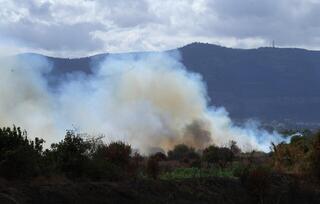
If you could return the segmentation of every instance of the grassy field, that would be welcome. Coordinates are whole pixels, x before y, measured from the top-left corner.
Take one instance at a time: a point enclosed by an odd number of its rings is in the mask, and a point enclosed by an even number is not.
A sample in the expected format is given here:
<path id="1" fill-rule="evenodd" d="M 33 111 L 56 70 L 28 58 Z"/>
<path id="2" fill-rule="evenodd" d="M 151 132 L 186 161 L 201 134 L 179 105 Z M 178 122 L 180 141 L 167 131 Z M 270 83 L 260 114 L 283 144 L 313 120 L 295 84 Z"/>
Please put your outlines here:
<path id="1" fill-rule="evenodd" d="M 169 180 L 185 179 L 196 178 L 205 178 L 220 177 L 224 177 L 233 178 L 237 177 L 237 173 L 243 169 L 238 165 L 233 165 L 231 166 L 223 169 L 218 167 L 215 168 L 203 169 L 193 167 L 187 168 L 179 168 L 175 169 L 172 171 L 163 173 L 160 175 L 160 179 Z"/>

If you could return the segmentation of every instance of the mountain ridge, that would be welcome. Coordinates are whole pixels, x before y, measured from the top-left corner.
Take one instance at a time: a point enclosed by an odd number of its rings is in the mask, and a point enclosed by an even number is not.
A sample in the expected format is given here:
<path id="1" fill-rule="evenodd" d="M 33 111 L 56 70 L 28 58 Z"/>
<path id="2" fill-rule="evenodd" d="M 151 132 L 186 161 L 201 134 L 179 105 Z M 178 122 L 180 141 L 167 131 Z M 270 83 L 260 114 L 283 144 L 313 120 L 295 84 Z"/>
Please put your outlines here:
<path id="1" fill-rule="evenodd" d="M 298 48 L 292 48 L 264 47 L 253 49 L 247 49 L 229 48 L 217 45 L 201 43 L 192 43 L 179 48 L 165 51 L 164 52 L 180 51 L 181 57 L 181 62 L 186 66 L 188 70 L 201 74 L 208 88 L 208 95 L 211 100 L 209 105 L 224 106 L 234 120 L 245 120 L 253 118 L 264 122 L 281 121 L 296 123 L 313 123 L 320 124 L 320 85 L 318 84 L 320 80 L 320 51 L 315 51 Z M 79 71 L 88 74 L 92 71 L 90 67 L 93 63 L 97 63 L 109 55 L 120 55 L 152 53 L 158 52 L 131 52 L 129 53 L 104 53 L 82 58 L 59 58 L 46 56 L 47 60 L 54 65 L 51 74 L 54 76 L 59 77 L 71 72 Z"/>

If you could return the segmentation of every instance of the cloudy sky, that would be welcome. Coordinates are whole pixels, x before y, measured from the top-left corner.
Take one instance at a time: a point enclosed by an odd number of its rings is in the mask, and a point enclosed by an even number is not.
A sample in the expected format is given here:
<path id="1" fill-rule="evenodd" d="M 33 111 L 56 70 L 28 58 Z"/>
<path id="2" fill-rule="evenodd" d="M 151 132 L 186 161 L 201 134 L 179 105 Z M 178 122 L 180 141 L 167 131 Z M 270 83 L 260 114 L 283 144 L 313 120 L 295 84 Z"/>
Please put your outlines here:
<path id="1" fill-rule="evenodd" d="M 273 39 L 278 46 L 289 47 L 299 47 L 311 49 L 320 49 L 320 0 L 47 0 L 0 0 L 0 49 L 9 52 L 21 52 L 30 51 L 59 56 L 81 56 L 103 52 L 119 52 L 157 50 L 163 50 L 178 47 L 193 42 L 206 42 L 231 47 L 249 48 L 263 46 L 270 46 Z"/>

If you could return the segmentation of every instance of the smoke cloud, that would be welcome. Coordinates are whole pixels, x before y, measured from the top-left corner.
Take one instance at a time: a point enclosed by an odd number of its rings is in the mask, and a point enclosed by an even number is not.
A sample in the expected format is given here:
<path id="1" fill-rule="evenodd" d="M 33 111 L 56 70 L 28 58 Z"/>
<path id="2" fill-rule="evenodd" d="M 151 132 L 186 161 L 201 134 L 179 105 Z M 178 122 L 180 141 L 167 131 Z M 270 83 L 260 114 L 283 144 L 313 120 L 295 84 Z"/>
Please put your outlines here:
<path id="1" fill-rule="evenodd" d="M 93 68 L 93 74 L 89 75 L 81 74 L 70 74 L 60 82 L 58 87 L 53 89 L 49 86 L 45 76 L 49 74 L 51 69 L 49 64 L 42 58 L 32 56 L 7 60 L 1 60 L 0 79 L 0 126 L 16 124 L 28 130 L 31 136 L 44 137 L 48 143 L 56 142 L 63 138 L 64 130 L 76 127 L 89 134 L 97 134 L 104 133 L 106 141 L 122 140 L 127 142 L 146 154 L 151 147 L 158 147 L 168 150 L 177 144 L 182 143 L 198 148 L 203 148 L 211 144 L 222 146 L 227 145 L 230 140 L 235 140 L 244 151 L 257 150 L 268 151 L 271 142 L 278 143 L 284 140 L 277 132 L 270 133 L 260 129 L 258 124 L 250 122 L 241 127 L 234 125 L 224 108 L 212 107 L 208 106 L 208 98 L 205 84 L 199 74 L 188 72 L 180 61 L 179 53 L 164 54 L 160 53 L 147 54 L 109 55 L 100 65 Z"/>

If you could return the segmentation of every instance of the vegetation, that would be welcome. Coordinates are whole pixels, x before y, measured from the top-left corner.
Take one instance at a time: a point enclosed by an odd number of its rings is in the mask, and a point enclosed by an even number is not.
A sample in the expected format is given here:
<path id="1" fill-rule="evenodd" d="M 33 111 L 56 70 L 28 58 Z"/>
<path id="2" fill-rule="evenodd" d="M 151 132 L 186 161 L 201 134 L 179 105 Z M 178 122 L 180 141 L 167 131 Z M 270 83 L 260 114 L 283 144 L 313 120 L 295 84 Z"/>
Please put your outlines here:
<path id="1" fill-rule="evenodd" d="M 212 145 L 203 150 L 203 160 L 207 162 L 212 165 L 213 164 L 217 164 L 222 168 L 226 166 L 228 162 L 232 162 L 233 158 L 234 158 L 234 154 L 231 150 L 231 149 L 224 147 L 217 147 Z"/>
<path id="2" fill-rule="evenodd" d="M 272 150 L 273 166 L 274 170 L 278 172 L 294 174 L 296 175 L 320 179 L 319 168 L 320 170 L 320 131 L 310 136 L 296 136 L 292 137 L 289 144 L 282 143 L 277 145 L 272 144 Z"/>
<path id="3" fill-rule="evenodd" d="M 174 147 L 174 149 L 168 152 L 168 156 L 169 160 L 187 161 L 191 159 L 198 159 L 199 157 L 199 156 L 195 151 L 193 148 L 186 146 L 188 145 L 183 144 L 179 144 Z"/>
<path id="4" fill-rule="evenodd" d="M 0 129 L 0 176 L 11 179 L 12 178 L 24 178 L 31 177 L 39 175 L 41 171 L 42 165 L 40 161 L 42 158 L 42 145 L 44 140 L 36 138 L 34 141 L 28 139 L 26 131 L 22 132 L 20 128 L 12 127 L 14 128 L 4 128 Z"/>
<path id="5" fill-rule="evenodd" d="M 149 157 L 148 161 L 147 159 L 147 163 L 146 172 L 147 174 L 150 178 L 157 179 L 159 175 L 159 166 L 158 161 L 156 157 Z"/>
<path id="6" fill-rule="evenodd" d="M 88 155 L 90 154 L 91 146 L 90 142 L 85 141 L 77 135 L 72 131 L 68 131 L 63 141 L 56 144 L 51 144 L 51 150 L 46 150 L 44 159 L 48 160 L 48 163 L 52 165 L 53 171 L 64 174 L 70 178 L 75 178 L 79 177 L 84 176 L 89 165 L 89 159 Z"/>
<path id="7" fill-rule="evenodd" d="M 177 145 L 166 154 L 159 152 L 149 156 L 142 156 L 137 152 L 133 152 L 131 146 L 125 143 L 118 141 L 106 144 L 99 138 L 85 138 L 73 131 L 67 131 L 64 139 L 57 143 L 52 144 L 49 149 L 43 150 L 44 140 L 37 138 L 33 140 L 29 139 L 26 132 L 17 127 L 0 129 L 0 177 L 10 180 L 35 179 L 41 177 L 49 178 L 58 176 L 68 180 L 121 181 L 136 179 L 155 181 L 159 180 L 179 182 L 186 180 L 205 180 L 217 178 L 226 178 L 238 181 L 249 193 L 256 203 L 265 203 L 272 193 L 273 185 L 271 181 L 275 180 L 275 175 L 285 176 L 290 175 L 303 181 L 311 182 L 318 186 L 320 179 L 320 133 L 310 134 L 306 136 L 294 136 L 289 143 L 272 144 L 270 153 L 255 152 L 243 153 L 234 141 L 231 141 L 229 147 L 219 147 L 211 145 L 202 150 L 196 150 L 183 144 Z M 300 188 L 298 184 L 294 182 L 286 184 L 289 189 L 287 193 L 294 189 L 292 194 L 296 193 Z"/>
<path id="8" fill-rule="evenodd" d="M 178 168 L 170 172 L 167 172 L 161 175 L 162 180 L 163 179 L 170 180 L 189 179 L 203 178 L 220 177 L 227 177 L 229 178 L 234 177 L 235 173 L 234 174 L 235 169 L 232 167 L 224 169 L 218 168 L 203 169 L 199 168 L 191 167 L 187 167 L 189 168 Z"/>

